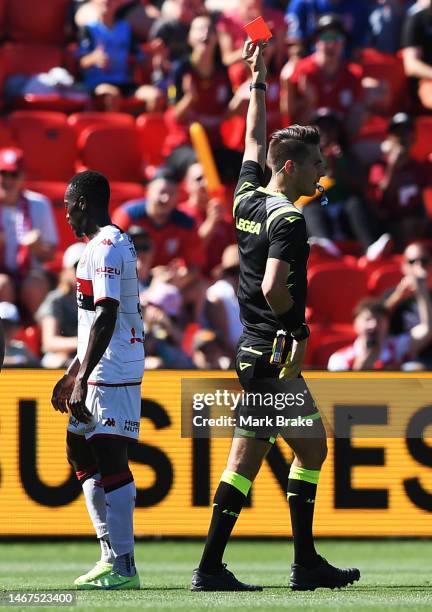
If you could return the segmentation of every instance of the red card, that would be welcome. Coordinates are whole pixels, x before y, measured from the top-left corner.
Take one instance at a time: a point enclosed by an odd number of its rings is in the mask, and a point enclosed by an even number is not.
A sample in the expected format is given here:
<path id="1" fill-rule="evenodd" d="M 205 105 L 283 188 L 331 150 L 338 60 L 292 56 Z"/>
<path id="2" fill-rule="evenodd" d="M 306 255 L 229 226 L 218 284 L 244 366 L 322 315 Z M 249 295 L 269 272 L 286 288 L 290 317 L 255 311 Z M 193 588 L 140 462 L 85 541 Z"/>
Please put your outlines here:
<path id="1" fill-rule="evenodd" d="M 272 34 L 265 21 L 261 15 L 255 19 L 242 27 L 244 29 L 253 43 L 260 41 L 258 40 L 263 40 L 267 41 L 272 38 Z"/>

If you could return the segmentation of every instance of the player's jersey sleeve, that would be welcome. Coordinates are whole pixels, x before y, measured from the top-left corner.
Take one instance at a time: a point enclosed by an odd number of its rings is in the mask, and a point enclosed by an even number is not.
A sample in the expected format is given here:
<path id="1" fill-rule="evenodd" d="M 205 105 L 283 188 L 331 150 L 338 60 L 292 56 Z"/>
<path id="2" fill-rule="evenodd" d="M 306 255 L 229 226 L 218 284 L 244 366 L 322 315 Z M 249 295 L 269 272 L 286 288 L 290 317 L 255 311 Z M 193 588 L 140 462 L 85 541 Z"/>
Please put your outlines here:
<path id="1" fill-rule="evenodd" d="M 123 267 L 123 260 L 119 247 L 113 246 L 97 245 L 94 250 L 92 260 L 92 278 L 93 284 L 94 306 L 105 300 L 115 301 L 120 304 L 121 284 L 121 279 Z"/>
<path id="2" fill-rule="evenodd" d="M 307 236 L 304 218 L 300 212 L 293 212 L 287 206 L 286 213 L 282 209 L 276 212 L 279 213 L 276 218 L 269 217 L 267 223 L 267 229 L 269 244 L 268 258 L 273 258 L 288 262 L 296 258 L 300 251 L 304 246 L 307 240 Z"/>
<path id="3" fill-rule="evenodd" d="M 237 185 L 234 192 L 234 199 L 233 214 L 234 214 L 239 203 L 246 195 L 251 193 L 264 184 L 264 173 L 260 165 L 256 161 L 247 160 L 242 165 Z"/>

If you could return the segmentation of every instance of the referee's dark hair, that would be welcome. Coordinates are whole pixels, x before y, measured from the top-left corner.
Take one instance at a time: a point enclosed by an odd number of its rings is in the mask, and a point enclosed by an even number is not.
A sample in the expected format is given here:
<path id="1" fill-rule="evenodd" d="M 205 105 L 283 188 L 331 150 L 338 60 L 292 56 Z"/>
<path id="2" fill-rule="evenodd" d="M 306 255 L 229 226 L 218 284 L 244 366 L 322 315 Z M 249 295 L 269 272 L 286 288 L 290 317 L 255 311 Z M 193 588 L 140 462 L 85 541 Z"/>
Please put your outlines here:
<path id="1" fill-rule="evenodd" d="M 100 210 L 108 210 L 110 198 L 110 186 L 106 177 L 102 174 L 96 171 L 90 170 L 86 170 L 75 175 L 70 181 L 67 188 L 68 195 L 76 201 L 81 197 L 94 208 Z"/>
<path id="2" fill-rule="evenodd" d="M 320 141 L 320 132 L 318 127 L 314 126 L 307 126 L 293 125 L 276 131 L 271 136 L 268 155 L 268 161 L 272 171 L 278 172 L 282 169 L 287 160 L 291 160 L 302 164 L 309 155 L 309 145 L 319 145 Z"/>

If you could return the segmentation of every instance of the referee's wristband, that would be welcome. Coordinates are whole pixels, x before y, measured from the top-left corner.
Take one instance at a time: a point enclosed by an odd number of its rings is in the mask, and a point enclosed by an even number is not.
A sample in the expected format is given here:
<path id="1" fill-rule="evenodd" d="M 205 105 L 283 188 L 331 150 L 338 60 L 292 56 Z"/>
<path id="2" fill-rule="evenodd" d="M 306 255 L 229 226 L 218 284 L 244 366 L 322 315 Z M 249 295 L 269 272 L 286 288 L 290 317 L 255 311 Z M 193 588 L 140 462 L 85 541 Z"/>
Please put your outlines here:
<path id="1" fill-rule="evenodd" d="M 261 82 L 258 82 L 254 83 L 250 83 L 249 88 L 251 92 L 254 88 L 255 89 L 261 90 L 265 92 L 267 90 L 267 86 L 266 83 Z"/>
<path id="2" fill-rule="evenodd" d="M 276 315 L 278 319 L 286 330 L 291 334 L 294 331 L 300 328 L 305 322 L 304 317 L 298 311 L 294 303 L 293 306 L 287 311 L 281 314 Z"/>

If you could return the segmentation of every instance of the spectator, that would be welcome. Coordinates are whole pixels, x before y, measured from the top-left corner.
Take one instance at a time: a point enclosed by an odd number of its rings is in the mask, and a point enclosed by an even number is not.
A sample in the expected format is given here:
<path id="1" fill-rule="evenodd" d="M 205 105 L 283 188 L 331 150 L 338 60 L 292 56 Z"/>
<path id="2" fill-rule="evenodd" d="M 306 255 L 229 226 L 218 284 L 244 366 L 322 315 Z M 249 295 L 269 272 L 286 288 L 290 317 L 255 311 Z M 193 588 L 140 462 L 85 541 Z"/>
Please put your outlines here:
<path id="1" fill-rule="evenodd" d="M 153 25 L 150 32 L 150 40 L 160 40 L 167 48 L 170 61 L 179 60 L 189 54 L 188 38 L 190 26 L 194 18 L 207 12 L 202 0 L 167 0 L 162 7 L 162 15 Z"/>
<path id="2" fill-rule="evenodd" d="M 314 199 L 303 207 L 303 212 L 306 222 L 311 244 L 323 249 L 330 255 L 337 257 L 342 254 L 334 241 L 341 240 L 353 237 L 360 241 L 364 252 L 369 260 L 376 260 L 388 252 L 391 246 L 391 237 L 387 232 L 380 236 L 378 220 L 373 210 L 368 209 L 364 195 L 364 186 L 367 178 L 362 168 L 348 147 L 341 123 L 336 114 L 328 109 L 319 109 L 312 121 L 320 128 L 321 137 L 320 142 L 327 168 L 326 177 L 320 181 L 326 184 L 329 206 L 322 207 L 319 200 Z M 356 172 L 349 172 L 352 167 L 356 167 Z"/>
<path id="3" fill-rule="evenodd" d="M 403 57 L 405 72 L 407 76 L 411 78 L 411 88 L 414 101 L 420 100 L 424 107 L 429 109 L 432 108 L 432 103 L 430 99 L 430 85 L 429 83 L 432 79 L 432 0 L 429 0 L 428 6 L 420 10 L 409 15 L 405 21 L 402 36 Z"/>
<path id="4" fill-rule="evenodd" d="M 118 6 L 116 10 L 116 19 L 124 19 L 130 23 L 134 35 L 138 40 L 143 41 L 147 40 L 152 23 L 160 14 L 156 7 L 139 0 L 118 0 Z M 81 28 L 92 22 L 96 21 L 100 18 L 102 8 L 99 0 L 88 0 L 90 1 L 81 2 L 75 14 L 75 23 L 76 27 Z"/>
<path id="5" fill-rule="evenodd" d="M 149 286 L 152 279 L 151 270 L 154 258 L 154 249 L 153 242 L 148 231 L 144 228 L 137 226 L 132 226 L 127 230 L 132 239 L 135 249 L 137 257 L 137 271 L 139 287 L 139 292 L 145 291 Z"/>
<path id="6" fill-rule="evenodd" d="M 389 125 L 387 139 L 382 145 L 383 157 L 382 161 L 371 168 L 369 179 L 371 197 L 381 218 L 389 229 L 398 250 L 402 250 L 411 240 L 413 236 L 422 236 L 426 230 L 427 220 L 423 198 L 423 189 L 426 185 L 426 174 L 424 165 L 413 158 L 410 153 L 411 146 L 414 140 L 414 125 L 412 119 L 405 113 L 397 113 L 392 119 Z"/>
<path id="7" fill-rule="evenodd" d="M 177 209 L 177 184 L 167 178 L 159 177 L 150 182 L 147 193 L 147 198 L 128 202 L 116 209 L 112 217 L 113 222 L 127 231 L 132 224 L 147 229 L 154 246 L 154 266 L 167 266 L 181 259 L 189 272 L 198 271 L 205 264 L 201 241 L 197 233 L 193 218 Z"/>
<path id="8" fill-rule="evenodd" d="M 238 248 L 237 244 L 232 244 L 225 249 L 223 255 L 221 264 L 217 272 L 219 277 L 217 281 L 208 288 L 206 295 L 207 300 L 206 307 L 207 320 L 210 328 L 214 330 L 222 347 L 228 356 L 232 359 L 234 358 L 238 341 L 243 330 L 240 320 L 240 314 L 237 295 L 240 267 Z"/>
<path id="9" fill-rule="evenodd" d="M 306 52 L 312 52 L 311 44 L 317 21 L 324 15 L 330 13 L 338 15 L 349 38 L 349 44 L 346 50 L 346 56 L 350 57 L 358 49 L 364 46 L 365 38 L 369 26 L 368 19 L 373 2 L 366 0 L 361 1 L 355 0 L 290 0 L 285 17 L 288 27 L 288 41 L 293 42 L 300 42 L 304 47 Z"/>
<path id="10" fill-rule="evenodd" d="M 42 336 L 42 350 L 45 354 L 42 359 L 42 366 L 48 368 L 66 368 L 77 353 L 77 319 L 78 315 L 76 293 L 76 270 L 86 245 L 82 241 L 68 247 L 63 256 L 63 263 L 58 286 L 55 290 L 50 292 L 38 310 L 35 317 L 41 328 Z"/>
<path id="11" fill-rule="evenodd" d="M 226 357 L 215 333 L 212 330 L 202 329 L 196 332 L 193 341 L 193 361 L 196 368 L 200 370 L 225 370 L 229 368 L 230 363 L 230 359 Z"/>
<path id="12" fill-rule="evenodd" d="M 138 87 L 134 82 L 130 61 L 130 54 L 138 64 L 145 65 L 145 59 L 133 35 L 130 24 L 122 19 L 116 19 L 116 12 L 119 7 L 119 0 L 94 0 L 97 4 L 99 17 L 82 28 L 79 35 L 79 46 L 78 53 L 85 86 L 96 98 L 100 98 L 103 102 L 106 110 L 113 111 L 120 109 L 122 96 L 133 96 L 145 103 L 148 111 L 161 110 L 164 102 L 162 93 L 156 88 L 150 85 L 142 85 Z"/>
<path id="13" fill-rule="evenodd" d="M 318 20 L 315 33 L 316 41 L 316 49 L 315 53 L 299 61 L 292 77 L 291 81 L 295 86 L 296 95 L 291 95 L 288 101 L 288 112 L 292 120 L 304 124 L 310 123 L 313 115 L 319 107 L 327 107 L 337 113 L 341 118 L 348 137 L 354 138 L 361 126 L 363 119 L 363 93 L 361 79 L 361 69 L 358 65 L 347 63 L 343 58 L 346 35 L 341 19 L 334 15 L 325 15 Z"/>
<path id="14" fill-rule="evenodd" d="M 0 302 L 0 318 L 2 321 L 5 343 L 5 348 L 4 367 L 22 367 L 24 366 L 35 367 L 39 366 L 39 362 L 22 341 L 16 340 L 15 336 L 20 326 L 20 317 L 18 309 L 13 303 L 5 302 Z"/>
<path id="15" fill-rule="evenodd" d="M 432 279 L 432 261 L 430 252 L 426 246 L 418 242 L 414 242 L 406 247 L 403 256 L 402 269 L 403 277 L 398 285 L 386 294 L 385 305 L 390 315 L 390 330 L 393 335 L 406 334 L 420 324 L 419 304 L 415 297 L 416 279 L 428 278 L 429 284 Z M 417 355 L 416 362 L 420 364 L 419 369 L 432 370 L 432 345 L 430 341 Z"/>
<path id="16" fill-rule="evenodd" d="M 263 0 L 238 0 L 233 7 L 223 11 L 219 17 L 217 24 L 217 30 L 222 59 L 225 66 L 229 67 L 229 73 L 232 84 L 235 89 L 248 78 L 249 74 L 242 60 L 242 50 L 246 35 L 243 26 L 262 14 L 273 34 L 272 44 L 274 45 L 277 64 L 281 65 L 285 56 L 285 34 L 286 28 L 282 11 L 264 6 Z"/>
<path id="17" fill-rule="evenodd" d="M 25 176 L 23 151 L 16 148 L 2 148 L 0 152 L 0 270 L 0 300 L 14 302 L 18 298 L 32 317 L 49 291 L 49 280 L 42 266 L 44 262 L 51 261 L 54 257 L 58 239 L 55 221 L 49 200 L 40 194 L 24 189 Z"/>
<path id="18" fill-rule="evenodd" d="M 330 357 L 328 367 L 329 371 L 362 370 L 397 370 L 401 368 L 402 364 L 416 356 L 430 341 L 432 337 L 432 306 L 425 278 L 416 277 L 414 281 L 415 289 L 415 295 L 420 316 L 420 322 L 406 333 L 395 336 L 389 336 L 389 313 L 383 303 L 373 298 L 366 298 L 359 303 L 354 312 L 354 327 L 357 337 L 353 344 L 337 351 Z"/>
<path id="19" fill-rule="evenodd" d="M 152 369 L 169 368 L 188 369 L 193 368 L 193 363 L 181 347 L 182 335 L 183 330 L 179 323 L 182 305 L 182 297 L 180 292 L 174 285 L 154 280 L 149 289 L 141 295 L 142 303 L 144 307 L 144 318 L 146 333 L 146 368 Z"/>
<path id="20" fill-rule="evenodd" d="M 400 47 L 401 33 L 406 11 L 405 3 L 400 0 L 378 0 L 369 17 L 369 28 L 366 36 L 365 47 L 372 47 L 383 53 L 394 54 L 398 51 Z"/>
<path id="21" fill-rule="evenodd" d="M 195 159 L 195 154 L 190 144 L 189 129 L 193 122 L 200 122 L 206 130 L 213 149 L 218 166 L 226 180 L 235 180 L 241 161 L 241 154 L 226 148 L 223 143 L 220 130 L 221 123 L 237 111 L 245 103 L 242 97 L 232 97 L 230 82 L 225 68 L 222 64 L 214 24 L 209 16 L 199 16 L 192 21 L 188 38 L 191 49 L 191 55 L 176 63 L 173 69 L 170 101 L 171 107 L 166 114 L 166 121 L 169 131 L 164 147 L 164 153 L 169 156 L 167 163 L 176 171 L 179 176 L 183 176 L 186 169 Z"/>
<path id="22" fill-rule="evenodd" d="M 181 210 L 195 219 L 196 226 L 205 251 L 205 265 L 202 271 L 207 275 L 221 262 L 222 254 L 227 246 L 235 241 L 235 234 L 232 217 L 228 217 L 225 205 L 220 198 L 210 198 L 202 166 L 198 163 L 194 163 L 188 168 L 184 183 L 188 199 L 180 206 Z"/>

